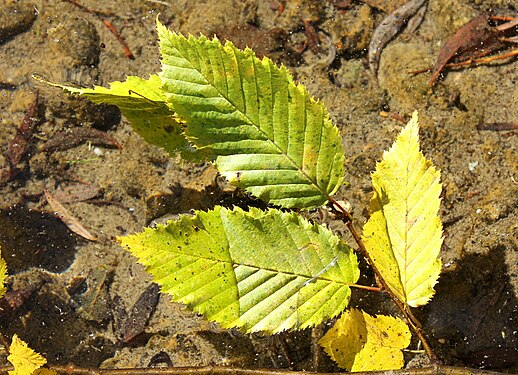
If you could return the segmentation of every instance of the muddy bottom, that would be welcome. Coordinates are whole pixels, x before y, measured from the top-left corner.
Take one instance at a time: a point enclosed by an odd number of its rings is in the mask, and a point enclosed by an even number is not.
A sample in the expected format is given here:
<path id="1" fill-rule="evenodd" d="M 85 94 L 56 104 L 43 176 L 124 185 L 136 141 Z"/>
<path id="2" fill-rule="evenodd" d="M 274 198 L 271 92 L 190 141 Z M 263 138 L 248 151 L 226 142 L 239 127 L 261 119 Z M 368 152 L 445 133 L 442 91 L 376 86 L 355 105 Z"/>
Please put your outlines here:
<path id="1" fill-rule="evenodd" d="M 310 93 L 324 103 L 341 132 L 346 156 L 346 182 L 335 197 L 351 203 L 358 229 L 365 222 L 371 193 L 370 174 L 403 125 L 395 119 L 419 110 L 423 153 L 441 170 L 443 186 L 441 217 L 444 223 L 443 270 L 432 303 L 415 312 L 424 325 L 431 346 L 445 364 L 514 372 L 518 371 L 518 210 L 517 130 L 479 130 L 481 124 L 518 123 L 518 62 L 509 60 L 447 72 L 433 88 L 428 85 L 430 74 L 411 75 L 407 72 L 432 67 L 441 46 L 456 29 L 480 13 L 491 9 L 495 14 L 518 17 L 515 0 L 459 1 L 429 0 L 424 20 L 416 32 L 403 31 L 382 51 L 377 78 L 369 71 L 366 52 L 375 28 L 387 14 L 405 1 L 352 1 L 346 10 L 334 1 L 151 1 L 137 0 L 103 1 L 83 0 L 80 4 L 98 11 L 116 27 L 133 55 L 133 60 L 98 16 L 59 0 L 0 1 L 0 244 L 9 269 L 9 300 L 0 311 L 0 331 L 5 338 L 17 334 L 53 364 L 73 363 L 85 367 L 201 366 L 220 365 L 326 371 L 339 371 L 316 344 L 330 324 L 312 330 L 268 336 L 222 329 L 160 294 L 135 260 L 115 243 L 116 236 L 134 233 L 163 215 L 170 217 L 196 209 L 209 209 L 216 204 L 256 205 L 260 203 L 226 185 L 209 164 L 189 163 L 143 141 L 114 107 L 94 104 L 34 81 L 30 75 L 37 74 L 50 81 L 86 86 L 101 85 L 132 75 L 147 76 L 160 70 L 155 21 L 158 14 L 163 25 L 183 33 L 214 35 L 234 41 L 239 47 L 249 46 L 289 68 L 297 81 L 306 84 Z M 51 192 L 96 240 L 88 240 L 72 232 L 45 201 L 44 191 Z M 355 293 L 351 304 L 372 313 L 397 313 L 385 296 L 371 293 Z M 10 165 L 8 149 L 30 107 L 35 124 L 15 165 Z M 61 132 L 80 128 L 103 132 L 103 138 L 63 141 L 49 149 L 43 145 Z M 321 45 L 315 47 L 308 38 L 312 26 Z M 331 221 L 330 226 L 349 238 L 343 227 Z M 406 353 L 406 360 L 417 363 L 420 355 Z M 367 269 L 361 282 L 373 282 Z"/>

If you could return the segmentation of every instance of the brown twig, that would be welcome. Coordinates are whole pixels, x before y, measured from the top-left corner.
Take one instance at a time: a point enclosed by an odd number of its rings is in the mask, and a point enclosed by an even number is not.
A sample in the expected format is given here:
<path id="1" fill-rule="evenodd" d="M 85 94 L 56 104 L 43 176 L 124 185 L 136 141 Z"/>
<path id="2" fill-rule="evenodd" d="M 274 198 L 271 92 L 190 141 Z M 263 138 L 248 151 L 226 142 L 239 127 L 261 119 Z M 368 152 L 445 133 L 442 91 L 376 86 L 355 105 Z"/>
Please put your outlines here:
<path id="1" fill-rule="evenodd" d="M 124 40 L 120 35 L 115 28 L 109 21 L 104 18 L 100 18 L 105 25 L 112 33 L 117 39 L 123 48 L 124 53 L 126 57 L 133 60 L 135 58 L 133 54 Z"/>
<path id="2" fill-rule="evenodd" d="M 129 47 L 125 41 L 120 35 L 116 29 L 111 22 L 107 20 L 102 12 L 92 10 L 80 4 L 74 0 L 62 0 L 74 5 L 82 10 L 99 18 L 110 31 L 116 38 L 121 45 L 123 49 L 125 56 L 132 60 L 135 58 Z"/>
<path id="3" fill-rule="evenodd" d="M 502 122 L 496 122 L 492 123 L 482 123 L 477 125 L 476 128 L 479 130 L 503 131 L 514 130 L 518 129 L 518 123 Z"/>
<path id="4" fill-rule="evenodd" d="M 495 61 L 512 57 L 518 56 L 518 50 L 513 50 L 507 53 L 494 56 L 487 57 L 475 59 L 469 59 L 461 62 L 453 63 L 444 64 L 444 68 L 454 68 L 470 66 L 470 65 L 485 64 Z M 433 68 L 425 68 L 427 69 L 416 70 L 408 72 L 408 74 L 416 75 L 432 71 Z"/>
<path id="5" fill-rule="evenodd" d="M 379 287 L 383 290 L 387 290 L 385 283 L 378 279 L 378 277 L 380 274 L 373 262 L 360 236 L 356 230 L 353 224 L 353 218 L 351 214 L 338 202 L 331 197 L 329 197 L 330 202 L 336 210 L 338 210 L 342 217 L 342 220 L 346 225 L 353 237 L 358 246 L 361 253 L 368 261 L 371 265 L 377 277 L 377 283 Z"/>
<path id="6" fill-rule="evenodd" d="M 492 16 L 491 19 L 494 20 L 507 21 L 506 23 L 499 25 L 495 27 L 497 30 L 502 31 L 507 30 L 518 25 L 518 18 L 508 17 L 504 17 Z"/>
<path id="7" fill-rule="evenodd" d="M 62 374 L 83 375 L 343 375 L 343 373 L 326 373 L 272 369 L 251 369 L 217 366 L 193 367 L 147 368 L 117 369 L 92 369 L 70 366 L 51 366 L 50 369 Z M 397 370 L 365 372 L 356 372 L 355 375 L 385 375 L 389 374 L 400 375 L 486 375 L 500 375 L 501 373 L 491 371 L 458 367 L 436 365 L 423 368 L 416 368 Z M 14 368 L 10 366 L 0 368 L 0 374 L 6 374 Z"/>
<path id="8" fill-rule="evenodd" d="M 412 314 L 409 306 L 405 305 L 392 293 L 372 259 L 365 246 L 353 223 L 353 216 L 335 200 L 331 196 L 329 199 L 334 208 L 342 214 L 342 220 L 346 225 L 358 246 L 361 253 L 366 259 L 376 275 L 376 280 L 379 287 L 388 294 L 405 316 L 409 324 L 421 341 L 426 352 L 431 361 L 436 364 L 440 362 L 433 352 L 424 335 L 419 321 Z"/>
<path id="9" fill-rule="evenodd" d="M 384 290 L 380 287 L 366 286 L 364 285 L 352 284 L 348 286 L 354 288 L 366 290 L 376 292 L 381 292 Z"/>
<path id="10" fill-rule="evenodd" d="M 504 54 L 493 56 L 476 59 L 470 59 L 462 62 L 454 63 L 449 63 L 444 66 L 447 67 L 452 68 L 458 67 L 469 66 L 467 65 L 484 64 L 489 63 L 494 61 L 503 59 L 515 56 L 518 56 L 518 50 L 514 50 L 512 51 Z"/>

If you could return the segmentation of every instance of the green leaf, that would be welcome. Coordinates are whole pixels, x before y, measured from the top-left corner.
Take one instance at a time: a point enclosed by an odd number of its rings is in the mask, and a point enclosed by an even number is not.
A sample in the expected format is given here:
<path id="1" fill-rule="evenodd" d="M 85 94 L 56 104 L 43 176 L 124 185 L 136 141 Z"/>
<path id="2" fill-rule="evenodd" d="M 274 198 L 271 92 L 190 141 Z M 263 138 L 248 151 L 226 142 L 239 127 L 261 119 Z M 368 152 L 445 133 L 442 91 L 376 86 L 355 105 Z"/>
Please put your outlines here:
<path id="1" fill-rule="evenodd" d="M 309 208 L 322 205 L 342 184 L 344 172 L 344 157 L 341 138 L 338 129 L 332 123 L 323 104 L 312 99 L 304 87 L 294 83 L 288 71 L 284 66 L 278 67 L 268 58 L 258 59 L 251 49 L 239 50 L 229 41 L 223 46 L 217 38 L 210 40 L 203 36 L 186 38 L 168 30 L 157 21 L 162 59 L 162 70 L 160 74 L 167 99 L 175 113 L 187 123 L 186 136 L 200 148 L 208 150 L 215 156 L 218 170 L 230 181 L 265 201 L 286 207 Z"/>
<path id="2" fill-rule="evenodd" d="M 249 332 L 262 331 L 273 333 L 295 328 L 304 328 L 315 325 L 340 313 L 348 303 L 350 295 L 349 285 L 354 284 L 359 276 L 357 260 L 352 250 L 328 229 L 320 225 L 315 225 L 294 213 L 286 213 L 273 209 L 265 212 L 252 208 L 249 213 L 237 208 L 230 210 L 218 206 L 211 212 L 196 212 L 194 216 L 184 215 L 177 221 L 151 228 L 146 228 L 142 233 L 119 238 L 120 243 L 136 256 L 164 292 L 172 295 L 174 301 L 185 303 L 194 311 L 205 314 L 208 319 L 219 322 L 224 328 L 239 327 Z"/>
<path id="3" fill-rule="evenodd" d="M 333 360 L 341 367 L 351 372 L 392 370 L 402 368 L 404 364 L 403 354 L 401 350 L 407 348 L 411 339 L 411 334 L 407 325 L 400 319 L 389 316 L 379 315 L 374 317 L 364 312 L 354 309 L 349 309 L 336 322 L 334 326 L 323 336 L 319 343 Z"/>
<path id="4" fill-rule="evenodd" d="M 372 176 L 374 195 L 371 201 L 371 216 L 363 230 L 363 241 L 374 264 L 394 295 L 404 303 L 414 307 L 425 304 L 432 298 L 441 268 L 441 262 L 438 256 L 442 243 L 442 224 L 437 214 L 439 209 L 441 188 L 440 175 L 431 162 L 424 157 L 419 149 L 418 122 L 417 113 L 414 113 L 412 119 L 403 130 L 390 150 L 385 153 Z"/>
<path id="5" fill-rule="evenodd" d="M 178 152 L 182 152 L 182 156 L 189 159 L 194 158 L 195 150 L 188 142 L 183 134 L 183 130 L 174 113 L 166 103 L 166 98 L 161 88 L 162 83 L 158 75 L 151 75 L 148 80 L 133 76 L 128 76 L 126 81 L 122 82 L 116 81 L 111 83 L 109 88 L 96 86 L 92 89 L 88 88 L 76 88 L 44 81 L 49 84 L 80 95 L 84 96 L 95 103 L 103 103 L 116 105 L 130 122 L 134 131 L 143 137 L 147 142 L 162 147 L 173 155 Z M 41 78 L 35 78 L 43 81 Z"/>

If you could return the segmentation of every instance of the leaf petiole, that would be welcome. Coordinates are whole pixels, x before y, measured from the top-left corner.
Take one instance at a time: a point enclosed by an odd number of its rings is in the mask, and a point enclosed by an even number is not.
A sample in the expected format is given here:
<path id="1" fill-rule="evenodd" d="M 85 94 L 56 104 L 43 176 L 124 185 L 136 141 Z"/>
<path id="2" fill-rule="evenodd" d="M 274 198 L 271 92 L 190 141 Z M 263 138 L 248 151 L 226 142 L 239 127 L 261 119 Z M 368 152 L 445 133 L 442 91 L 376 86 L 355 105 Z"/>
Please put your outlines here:
<path id="1" fill-rule="evenodd" d="M 380 287 L 368 286 L 353 284 L 348 286 L 359 289 L 362 289 L 375 292 L 380 292 L 385 291 Z"/>

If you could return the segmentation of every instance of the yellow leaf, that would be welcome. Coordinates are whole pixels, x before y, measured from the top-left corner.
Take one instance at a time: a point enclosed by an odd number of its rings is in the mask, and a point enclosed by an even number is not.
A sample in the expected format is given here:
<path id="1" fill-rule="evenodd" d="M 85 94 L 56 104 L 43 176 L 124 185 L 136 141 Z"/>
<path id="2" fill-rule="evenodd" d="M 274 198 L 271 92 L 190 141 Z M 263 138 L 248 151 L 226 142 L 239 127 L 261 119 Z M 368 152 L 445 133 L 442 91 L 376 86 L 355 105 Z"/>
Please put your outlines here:
<path id="1" fill-rule="evenodd" d="M 4 259 L 2 258 L 1 257 L 1 248 L 0 250 L 0 298 L 4 295 L 6 291 L 5 284 L 5 280 L 7 276 L 7 267 Z"/>
<path id="2" fill-rule="evenodd" d="M 427 160 L 419 150 L 418 120 L 416 111 L 410 122 L 401 132 L 391 149 L 385 153 L 372 176 L 374 195 L 371 201 L 371 216 L 363 230 L 363 240 L 371 259 L 391 291 L 401 302 L 414 307 L 426 304 L 434 294 L 434 286 L 437 282 L 441 268 L 441 262 L 438 256 L 442 243 L 442 224 L 437 214 L 440 204 L 440 195 L 441 191 L 440 174 L 434 167 L 431 161 Z"/>
<path id="3" fill-rule="evenodd" d="M 319 342 L 331 358 L 341 367 L 351 372 L 391 370 L 403 368 L 404 362 L 402 350 L 410 344 L 411 334 L 406 324 L 401 319 L 381 315 L 374 317 L 364 312 L 354 309 L 350 309 L 343 314 L 334 325 Z"/>
<path id="4" fill-rule="evenodd" d="M 9 351 L 8 361 L 12 363 L 14 367 L 14 371 L 9 371 L 9 375 L 30 375 L 37 369 L 46 363 L 46 359 L 39 354 L 35 352 L 23 341 L 15 334 L 12 339 L 12 342 Z"/>

